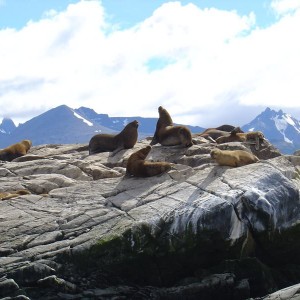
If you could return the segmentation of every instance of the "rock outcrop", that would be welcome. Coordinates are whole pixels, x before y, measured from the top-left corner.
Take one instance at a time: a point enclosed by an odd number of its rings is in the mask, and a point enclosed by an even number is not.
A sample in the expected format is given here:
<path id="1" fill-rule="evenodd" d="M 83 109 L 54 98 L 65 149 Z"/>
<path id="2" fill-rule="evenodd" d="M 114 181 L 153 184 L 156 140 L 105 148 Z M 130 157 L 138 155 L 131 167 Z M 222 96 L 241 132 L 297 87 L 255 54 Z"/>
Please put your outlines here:
<path id="1" fill-rule="evenodd" d="M 45 145 L 32 147 L 28 154 L 13 161 L 0 163 L 0 192 L 27 190 L 31 193 L 0 201 L 0 298 L 9 299 L 197 299 L 246 299 L 252 297 L 260 297 L 284 287 L 300 282 L 300 259 L 299 255 L 300 211 L 300 160 L 298 156 L 283 156 L 266 141 L 257 150 L 254 145 L 243 143 L 232 143 L 216 145 L 199 138 L 191 148 L 153 146 L 147 160 L 170 162 L 174 164 L 169 173 L 147 178 L 137 178 L 126 175 L 126 162 L 131 154 L 149 144 L 149 140 L 139 141 L 133 149 L 120 151 L 114 156 L 107 152 L 89 156 L 86 145 Z M 214 147 L 222 149 L 239 149 L 251 151 L 261 160 L 257 163 L 237 168 L 221 167 L 212 161 L 209 154 Z"/>

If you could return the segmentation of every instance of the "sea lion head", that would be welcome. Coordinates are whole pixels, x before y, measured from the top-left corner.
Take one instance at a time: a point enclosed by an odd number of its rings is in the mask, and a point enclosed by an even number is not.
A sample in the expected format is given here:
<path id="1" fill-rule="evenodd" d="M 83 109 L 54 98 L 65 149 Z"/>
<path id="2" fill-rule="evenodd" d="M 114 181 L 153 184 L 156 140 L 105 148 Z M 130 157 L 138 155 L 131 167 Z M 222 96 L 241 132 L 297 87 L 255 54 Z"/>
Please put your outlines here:
<path id="1" fill-rule="evenodd" d="M 31 140 L 23 140 L 22 142 L 21 140 L 21 145 L 22 143 L 25 147 L 27 151 L 31 148 L 32 144 Z"/>
<path id="2" fill-rule="evenodd" d="M 264 134 L 260 131 L 257 132 L 259 139 L 264 140 L 265 139 Z"/>
<path id="3" fill-rule="evenodd" d="M 244 133 L 243 129 L 242 131 L 240 127 L 236 127 L 229 133 L 232 135 L 236 135 L 238 133 Z"/>
<path id="4" fill-rule="evenodd" d="M 160 116 L 163 115 L 169 115 L 168 111 L 164 108 L 164 107 L 160 106 L 159 105 L 158 112 Z"/>
<path id="5" fill-rule="evenodd" d="M 260 131 L 256 131 L 254 132 L 248 132 L 247 135 L 247 139 L 252 139 L 256 138 L 260 140 L 264 140 L 265 139 L 264 134 Z"/>
<path id="6" fill-rule="evenodd" d="M 179 132 L 181 136 L 181 139 L 182 143 L 185 147 L 189 147 L 193 145 L 191 132 L 190 131 L 188 128 L 184 127 L 183 127 L 181 128 L 180 128 Z"/>
<path id="7" fill-rule="evenodd" d="M 133 121 L 129 123 L 123 128 L 122 132 L 126 132 L 127 133 L 132 132 L 130 133 L 137 132 L 137 129 L 139 125 L 139 122 L 136 120 Z"/>
<path id="8" fill-rule="evenodd" d="M 141 149 L 137 152 L 140 159 L 145 159 L 151 150 L 153 148 L 149 145 L 147 146 L 146 147 Z"/>
<path id="9" fill-rule="evenodd" d="M 127 124 L 128 127 L 128 125 L 133 127 L 135 128 L 138 128 L 139 124 L 140 123 L 136 120 L 133 121 Z"/>
<path id="10" fill-rule="evenodd" d="M 216 159 L 216 158 L 221 151 L 220 149 L 214 148 L 216 149 L 212 149 L 210 153 L 210 155 L 212 159 Z"/>

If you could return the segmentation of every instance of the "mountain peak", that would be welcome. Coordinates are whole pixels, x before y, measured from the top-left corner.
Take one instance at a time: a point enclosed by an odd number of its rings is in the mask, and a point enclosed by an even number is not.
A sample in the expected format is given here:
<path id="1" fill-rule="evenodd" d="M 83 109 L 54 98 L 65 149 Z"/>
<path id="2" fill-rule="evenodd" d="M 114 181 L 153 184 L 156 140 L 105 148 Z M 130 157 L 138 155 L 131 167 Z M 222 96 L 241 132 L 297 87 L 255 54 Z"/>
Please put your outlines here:
<path id="1" fill-rule="evenodd" d="M 267 107 L 264 112 L 261 113 L 274 114 L 274 113 L 277 114 L 277 112 L 273 109 L 272 109 L 269 107 Z"/>
<path id="2" fill-rule="evenodd" d="M 66 105 L 61 105 L 59 106 L 58 106 L 49 110 L 49 111 L 56 110 L 60 110 L 64 111 L 68 110 L 72 110 L 73 109 Z"/>
<path id="3" fill-rule="evenodd" d="M 300 146 L 299 140 L 300 128 L 300 122 L 287 113 L 284 113 L 282 109 L 278 111 L 273 110 L 268 107 L 265 110 L 249 123 L 243 126 L 242 129 L 247 132 L 248 131 L 262 131 L 266 138 L 279 148 L 281 152 L 286 153 L 292 153 L 297 150 Z"/>
<path id="4" fill-rule="evenodd" d="M 0 132 L 4 133 L 9 134 L 16 129 L 16 126 L 12 120 L 13 119 L 7 118 L 3 118 L 2 123 L 0 125 Z"/>
<path id="5" fill-rule="evenodd" d="M 94 134 L 101 133 L 116 133 L 122 131 L 125 124 L 136 119 L 139 123 L 139 138 L 141 139 L 151 135 L 155 130 L 157 122 L 157 118 L 130 117 L 111 117 L 107 114 L 99 114 L 90 108 L 82 106 L 76 109 L 71 108 L 66 105 L 61 105 L 47 111 L 16 127 L 11 119 L 5 118 L 0 125 L 0 147 L 5 147 L 23 139 L 31 139 L 34 145 L 46 144 L 87 143 Z M 250 131 L 262 131 L 265 137 L 279 149 L 283 153 L 293 153 L 300 148 L 300 122 L 293 117 L 282 110 L 276 111 L 268 107 L 249 123 L 241 127 L 245 132 Z M 186 125 L 191 129 L 192 133 L 197 133 L 202 132 L 204 128 Z"/>
<path id="6" fill-rule="evenodd" d="M 288 114 L 284 113 L 282 109 L 281 109 L 278 111 L 275 110 L 268 107 L 258 116 L 261 118 L 273 118 L 277 117 L 281 118 L 285 115 L 286 115 Z"/>
<path id="7" fill-rule="evenodd" d="M 77 109 L 75 109 L 76 112 L 86 117 L 91 119 L 98 118 L 99 118 L 99 116 L 107 118 L 109 118 L 108 114 L 97 114 L 93 109 L 86 107 L 85 107 L 82 106 Z"/>

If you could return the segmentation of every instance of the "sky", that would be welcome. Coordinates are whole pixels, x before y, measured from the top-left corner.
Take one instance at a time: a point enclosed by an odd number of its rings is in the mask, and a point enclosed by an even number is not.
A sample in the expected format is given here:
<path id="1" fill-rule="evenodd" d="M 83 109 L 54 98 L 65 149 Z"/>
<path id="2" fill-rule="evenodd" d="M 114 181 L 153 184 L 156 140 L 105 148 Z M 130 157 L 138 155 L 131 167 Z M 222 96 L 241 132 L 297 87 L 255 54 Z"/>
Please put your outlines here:
<path id="1" fill-rule="evenodd" d="M 131 0 L 0 0 L 0 118 L 12 118 L 16 124 L 24 122 L 52 108 L 64 104 L 72 108 L 87 107 L 114 117 L 123 116 L 158 117 L 157 108 L 161 105 L 166 108 L 176 123 L 212 127 L 227 124 L 242 126 L 250 122 L 267 107 L 277 110 L 281 109 L 300 120 L 300 0 L 197 0 L 185 1 Z"/>

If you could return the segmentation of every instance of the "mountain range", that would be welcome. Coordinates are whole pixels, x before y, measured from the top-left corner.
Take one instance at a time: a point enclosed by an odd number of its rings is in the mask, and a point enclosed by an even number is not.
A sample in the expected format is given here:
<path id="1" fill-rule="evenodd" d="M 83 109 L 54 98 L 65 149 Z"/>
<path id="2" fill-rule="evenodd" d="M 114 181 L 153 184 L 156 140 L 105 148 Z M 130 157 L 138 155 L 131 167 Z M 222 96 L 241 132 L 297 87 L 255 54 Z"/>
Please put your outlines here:
<path id="1" fill-rule="evenodd" d="M 4 118 L 0 126 L 0 149 L 24 139 L 30 139 L 34 145 L 49 144 L 88 143 L 91 137 L 98 133 L 112 133 L 116 134 L 122 130 L 126 124 L 134 120 L 139 121 L 139 139 L 153 135 L 156 127 L 157 118 L 144 118 L 139 116 L 125 117 L 110 117 L 106 114 L 98 114 L 92 108 L 81 107 L 77 109 L 73 109 L 65 105 L 61 105 L 31 119 L 23 124 L 16 127 L 12 119 Z M 262 131 L 267 139 L 284 154 L 288 154 L 292 153 L 300 148 L 300 122 L 290 115 L 285 113 L 281 110 L 277 111 L 267 108 L 249 123 L 241 127 L 245 132 L 252 131 Z M 189 127 L 192 133 L 199 133 L 206 129 L 202 127 L 185 125 Z M 215 124 L 218 126 L 223 124 Z"/>

